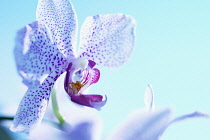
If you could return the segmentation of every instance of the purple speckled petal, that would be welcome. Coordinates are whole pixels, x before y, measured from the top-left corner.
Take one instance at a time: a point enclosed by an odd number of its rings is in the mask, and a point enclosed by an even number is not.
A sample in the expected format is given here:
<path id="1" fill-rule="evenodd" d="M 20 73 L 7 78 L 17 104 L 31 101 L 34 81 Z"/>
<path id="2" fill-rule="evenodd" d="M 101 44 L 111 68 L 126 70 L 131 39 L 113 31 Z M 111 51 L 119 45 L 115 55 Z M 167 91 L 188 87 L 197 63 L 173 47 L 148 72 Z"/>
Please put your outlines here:
<path id="1" fill-rule="evenodd" d="M 13 123 L 10 129 L 15 132 L 28 132 L 35 128 L 36 126 L 40 124 L 45 112 L 50 97 L 50 93 L 54 83 L 62 72 L 58 71 L 56 71 L 52 73 L 48 75 L 48 76 L 40 86 L 36 88 L 31 88 L 27 91 L 20 104 L 17 112 L 14 118 Z"/>
<path id="2" fill-rule="evenodd" d="M 93 17 L 89 17 L 87 18 L 82 26 L 80 36 L 80 40 L 79 57 L 84 57 L 95 62 L 99 65 L 110 68 L 116 68 L 120 66 L 129 59 L 134 46 L 135 28 L 135 23 L 134 19 L 130 16 L 122 14 L 109 14 L 105 15 L 98 15 Z"/>
<path id="3" fill-rule="evenodd" d="M 61 74 L 65 71 L 68 63 L 66 59 L 56 46 L 51 43 L 51 40 L 48 35 L 46 27 L 38 22 L 34 22 L 28 25 L 22 29 L 17 33 L 16 44 L 14 52 L 18 72 L 23 79 L 23 83 L 28 86 L 28 90 L 21 102 L 13 123 L 13 125 L 11 128 L 12 131 L 21 132 L 27 132 L 34 128 L 35 126 L 39 124 L 44 114 L 47 105 L 51 90 L 52 86 L 59 76 Z"/>
<path id="4" fill-rule="evenodd" d="M 60 52 L 55 45 L 52 45 L 50 40 L 46 32 L 46 28 L 38 23 L 39 22 L 33 22 L 33 23 L 25 26 L 25 27 L 18 31 L 16 39 L 16 43 L 14 51 L 15 58 L 18 72 L 23 79 L 23 83 L 27 85 L 29 88 L 38 86 L 46 77 L 46 75 L 51 73 L 56 69 L 62 69 L 64 72 L 67 66 L 67 60 Z"/>
<path id="5" fill-rule="evenodd" d="M 37 16 L 37 20 L 47 27 L 48 29 L 49 36 L 51 37 L 52 44 L 56 44 L 61 52 L 65 57 L 69 57 L 74 56 L 76 46 L 77 20 L 75 11 L 69 0 L 39 0 L 36 16 Z"/>

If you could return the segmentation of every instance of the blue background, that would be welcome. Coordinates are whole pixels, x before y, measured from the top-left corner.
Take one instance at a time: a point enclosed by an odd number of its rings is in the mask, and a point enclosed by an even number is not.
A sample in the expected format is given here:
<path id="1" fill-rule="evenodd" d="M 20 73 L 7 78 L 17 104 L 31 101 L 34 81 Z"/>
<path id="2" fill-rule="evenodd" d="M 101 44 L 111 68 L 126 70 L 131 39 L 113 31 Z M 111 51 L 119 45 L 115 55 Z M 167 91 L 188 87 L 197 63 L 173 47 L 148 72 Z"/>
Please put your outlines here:
<path id="1" fill-rule="evenodd" d="M 98 67 L 101 71 L 101 78 L 99 82 L 91 88 L 90 92 L 102 92 L 98 94 L 106 93 L 108 97 L 107 104 L 99 113 L 104 122 L 103 136 L 106 136 L 114 129 L 116 125 L 123 121 L 129 113 L 136 109 L 144 107 L 143 97 L 147 84 L 152 84 L 155 92 L 155 108 L 170 107 L 174 110 L 174 117 L 197 110 L 210 113 L 210 74 L 209 56 L 210 48 L 210 1 L 206 0 L 162 0 L 158 1 L 154 0 L 114 0 L 116 1 L 108 0 L 104 1 L 96 0 L 71 0 L 78 15 L 79 29 L 87 16 L 99 14 L 123 13 L 131 15 L 136 19 L 137 24 L 135 48 L 130 60 L 119 69 L 113 70 Z M 17 31 L 25 25 L 35 20 L 35 13 L 37 4 L 37 0 L 2 0 L 0 7 L 0 90 L 0 108 L 2 112 L 12 115 L 24 93 L 22 93 L 21 79 L 17 73 L 13 54 L 14 40 Z M 205 140 L 210 140 L 210 121 L 201 119 L 199 120 L 188 121 L 173 125 L 167 129 L 163 136 L 162 140 L 183 140 L 187 139 L 196 140 L 200 139 Z M 4 111 L 5 106 L 12 109 Z"/>

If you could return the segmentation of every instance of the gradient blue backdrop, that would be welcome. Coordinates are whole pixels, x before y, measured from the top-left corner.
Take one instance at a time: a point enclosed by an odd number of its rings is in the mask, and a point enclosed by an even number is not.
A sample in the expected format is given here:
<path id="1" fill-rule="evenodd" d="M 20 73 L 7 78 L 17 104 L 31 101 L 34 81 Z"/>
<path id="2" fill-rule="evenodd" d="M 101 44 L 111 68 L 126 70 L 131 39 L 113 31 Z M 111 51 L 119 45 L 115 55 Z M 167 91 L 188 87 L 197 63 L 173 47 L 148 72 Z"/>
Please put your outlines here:
<path id="1" fill-rule="evenodd" d="M 158 0 L 108 0 L 104 1 L 96 0 L 71 0 L 78 15 L 79 27 L 87 16 L 99 14 L 119 13 L 123 13 L 131 15 L 136 19 L 137 24 L 135 48 L 131 57 L 130 61 L 117 70 L 110 70 L 103 68 L 101 70 L 102 75 L 99 83 L 93 86 L 92 91 L 97 87 L 97 92 L 101 91 L 102 93 L 106 92 L 108 99 L 107 105 L 101 110 L 100 115 L 104 121 L 104 126 L 103 135 L 108 135 L 116 125 L 126 118 L 127 115 L 136 109 L 144 107 L 143 99 L 145 89 L 148 83 L 152 84 L 155 92 L 155 102 L 156 108 L 167 107 L 171 107 L 174 111 L 174 117 L 197 110 L 210 113 L 210 67 L 209 63 L 210 55 L 210 1 L 208 0 Z M 35 13 L 37 4 L 37 0 L 2 0 L 0 6 L 0 90 L 0 109 L 15 103 L 18 104 L 22 96 L 20 84 L 21 80 L 16 71 L 13 54 L 14 42 L 16 31 L 25 25 L 35 20 Z M 163 140 L 184 140 L 188 139 L 193 140 L 210 140 L 210 120 L 194 120 L 177 124 L 169 127 L 163 136 Z M 10 114 L 14 113 L 7 110 Z"/>

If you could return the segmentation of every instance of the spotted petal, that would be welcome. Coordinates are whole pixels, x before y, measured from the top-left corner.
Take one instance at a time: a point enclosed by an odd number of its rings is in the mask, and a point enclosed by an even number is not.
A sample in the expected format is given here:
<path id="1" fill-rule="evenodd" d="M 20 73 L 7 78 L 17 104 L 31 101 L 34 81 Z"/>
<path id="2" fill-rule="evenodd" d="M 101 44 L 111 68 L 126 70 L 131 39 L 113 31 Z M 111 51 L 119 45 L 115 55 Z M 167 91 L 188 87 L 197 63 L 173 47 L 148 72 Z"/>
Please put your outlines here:
<path id="1" fill-rule="evenodd" d="M 73 7 L 70 2 L 69 0 L 39 0 L 36 16 L 37 16 L 37 20 L 47 27 L 49 35 L 51 38 L 52 44 L 56 44 L 63 55 L 66 57 L 74 56 L 75 49 L 76 45 L 77 22 L 76 14 Z"/>
<path id="2" fill-rule="evenodd" d="M 46 108 L 48 104 L 49 99 L 51 90 L 54 84 L 61 72 L 57 71 L 56 71 L 52 73 L 48 75 L 48 76 L 45 80 L 39 87 L 35 88 L 29 88 L 25 95 L 22 99 L 20 104 L 19 105 L 18 110 L 14 118 L 13 123 L 10 129 L 15 132 L 28 132 L 30 131 L 40 124 L 45 112 Z"/>
<path id="3" fill-rule="evenodd" d="M 67 64 L 67 60 L 60 52 L 55 45 L 51 44 L 51 41 L 48 35 L 45 27 L 38 22 L 34 22 L 28 25 L 19 31 L 17 35 L 16 42 L 15 50 L 14 51 L 17 68 L 19 73 L 23 79 L 23 83 L 28 86 L 28 90 L 21 102 L 13 123 L 11 130 L 21 132 L 26 132 L 30 130 L 38 124 L 41 120 L 45 111 L 48 101 L 52 86 L 61 73 L 65 71 Z"/>
<path id="4" fill-rule="evenodd" d="M 32 24 L 27 25 L 19 31 L 18 31 L 16 39 L 16 43 L 14 51 L 15 58 L 18 72 L 23 79 L 23 83 L 27 85 L 29 87 L 33 87 L 37 86 L 46 78 L 47 74 L 51 74 L 54 70 L 59 68 L 65 70 L 66 68 L 67 62 L 66 58 L 62 55 L 55 45 L 51 44 L 51 42 L 47 34 L 46 29 L 45 27 L 41 25 L 37 22 L 33 22 Z"/>
<path id="5" fill-rule="evenodd" d="M 80 36 L 80 40 L 79 57 L 84 57 L 95 62 L 99 65 L 110 68 L 116 68 L 120 66 L 129 59 L 134 46 L 135 29 L 135 23 L 134 19 L 130 16 L 122 14 L 111 14 L 107 15 L 99 15 L 92 17 L 87 17 L 87 18 L 82 26 Z"/>

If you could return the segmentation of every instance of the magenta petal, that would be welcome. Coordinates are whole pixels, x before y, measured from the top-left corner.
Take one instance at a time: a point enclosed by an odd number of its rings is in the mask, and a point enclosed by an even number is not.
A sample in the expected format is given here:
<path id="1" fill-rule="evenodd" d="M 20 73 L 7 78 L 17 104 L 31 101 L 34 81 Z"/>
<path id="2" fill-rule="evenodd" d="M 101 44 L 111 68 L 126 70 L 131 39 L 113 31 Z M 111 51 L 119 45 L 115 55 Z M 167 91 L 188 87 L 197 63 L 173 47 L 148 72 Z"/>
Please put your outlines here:
<path id="1" fill-rule="evenodd" d="M 100 72 L 97 68 L 93 68 L 95 69 L 91 69 L 93 70 L 92 73 L 92 77 L 90 85 L 98 82 L 98 81 L 100 77 Z"/>
<path id="2" fill-rule="evenodd" d="M 71 96 L 71 100 L 76 103 L 82 105 L 94 108 L 98 110 L 100 110 L 100 108 L 106 104 L 107 98 L 105 95 L 105 97 L 106 99 L 103 101 L 102 102 L 103 96 L 99 95 L 69 95 Z"/>
<path id="3" fill-rule="evenodd" d="M 102 109 L 100 108 L 102 107 L 106 104 L 107 100 L 107 96 L 105 94 L 105 100 L 98 102 L 91 102 L 91 104 L 93 107 L 94 108 L 98 110 Z"/>
<path id="4" fill-rule="evenodd" d="M 84 97 L 92 101 L 93 102 L 98 102 L 102 101 L 103 96 L 99 95 L 83 95 L 81 96 L 86 96 Z"/>

